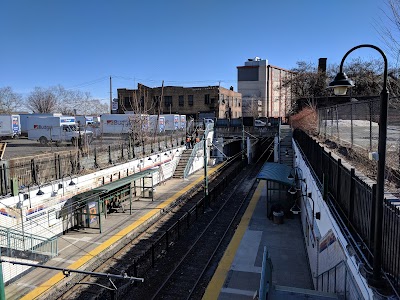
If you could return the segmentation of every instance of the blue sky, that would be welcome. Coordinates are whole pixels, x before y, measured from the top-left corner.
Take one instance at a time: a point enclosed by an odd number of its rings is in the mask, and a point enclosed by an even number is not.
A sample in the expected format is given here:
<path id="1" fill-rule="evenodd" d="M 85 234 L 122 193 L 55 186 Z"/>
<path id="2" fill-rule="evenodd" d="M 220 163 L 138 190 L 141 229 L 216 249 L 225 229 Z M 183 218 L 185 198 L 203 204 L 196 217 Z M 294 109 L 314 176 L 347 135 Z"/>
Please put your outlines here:
<path id="1" fill-rule="evenodd" d="M 27 95 L 35 86 L 46 87 L 57 85 L 90 92 L 94 98 L 109 99 L 109 75 L 113 78 L 113 96 L 116 97 L 116 88 L 136 88 L 138 82 L 151 86 L 160 86 L 163 79 L 166 85 L 198 86 L 209 85 L 236 86 L 237 68 L 248 59 L 257 56 L 268 60 L 271 65 L 289 69 L 295 67 L 297 61 L 317 62 L 319 57 L 328 57 L 328 63 L 339 63 L 346 51 L 360 43 L 369 43 L 384 48 L 383 44 L 375 28 L 378 21 L 383 16 L 384 0 L 239 0 L 196 0 L 148 0 L 144 1 L 122 0 L 108 1 L 96 0 L 1 0 L 0 5 L 0 87 L 11 86 L 15 92 Z M 371 49 L 360 49 L 355 55 L 363 58 L 378 57 Z"/>

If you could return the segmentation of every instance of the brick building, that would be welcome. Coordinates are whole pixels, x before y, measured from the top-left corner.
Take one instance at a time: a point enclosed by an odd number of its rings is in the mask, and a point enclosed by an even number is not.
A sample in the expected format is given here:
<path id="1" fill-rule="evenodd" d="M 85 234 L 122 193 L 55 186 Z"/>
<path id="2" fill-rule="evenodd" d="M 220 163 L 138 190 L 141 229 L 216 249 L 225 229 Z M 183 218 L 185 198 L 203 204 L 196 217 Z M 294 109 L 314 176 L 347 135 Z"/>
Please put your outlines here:
<path id="1" fill-rule="evenodd" d="M 243 115 L 257 117 L 287 117 L 293 103 L 292 95 L 289 87 L 284 87 L 284 82 L 292 76 L 293 72 L 277 67 L 268 64 L 268 60 L 264 60 L 257 57 L 247 61 L 244 66 L 238 66 L 238 91 L 242 94 L 243 102 Z"/>
<path id="2" fill-rule="evenodd" d="M 225 119 L 226 118 L 238 118 L 242 116 L 242 97 L 240 93 L 233 91 L 233 88 L 228 89 L 218 86 L 191 87 L 168 86 L 151 88 L 138 83 L 138 88 L 133 90 L 124 88 L 117 89 L 118 97 L 118 107 L 112 113 L 125 113 L 125 111 L 133 111 L 150 114 L 157 114 L 159 109 L 160 114 L 167 114 L 171 113 L 184 114 L 198 120 L 199 115 L 206 115 L 209 117 Z"/>

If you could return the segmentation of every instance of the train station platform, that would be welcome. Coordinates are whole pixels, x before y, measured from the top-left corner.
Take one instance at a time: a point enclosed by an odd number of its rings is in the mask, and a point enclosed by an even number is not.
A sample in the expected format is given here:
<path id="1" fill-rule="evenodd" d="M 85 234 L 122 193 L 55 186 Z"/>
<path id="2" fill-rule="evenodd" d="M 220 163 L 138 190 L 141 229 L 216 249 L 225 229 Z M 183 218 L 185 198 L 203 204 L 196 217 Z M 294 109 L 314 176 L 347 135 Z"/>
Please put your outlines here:
<path id="1" fill-rule="evenodd" d="M 311 300 L 324 299 L 338 299 L 335 295 L 313 290 L 313 284 L 307 257 L 301 225 L 300 214 L 278 220 L 268 220 L 266 207 L 267 195 L 265 181 L 260 181 L 254 193 L 247 209 L 235 233 L 218 266 L 216 271 L 203 296 L 204 300 L 216 299 L 221 300 L 229 300 L 262 299 L 259 294 L 264 248 L 266 247 L 272 262 L 272 284 L 267 299 L 307 299 Z"/>
<path id="2" fill-rule="evenodd" d="M 133 202 L 132 214 L 130 214 L 129 206 L 124 212 L 120 211 L 107 215 L 107 219 L 102 222 L 102 233 L 97 229 L 87 229 L 71 230 L 58 238 L 58 243 L 59 255 L 46 262 L 45 265 L 53 267 L 71 269 L 84 269 L 84 267 L 96 260 L 103 251 L 107 251 L 112 248 L 116 244 L 133 235 L 142 224 L 154 216 L 196 185 L 204 180 L 204 170 L 199 170 L 190 176 L 187 180 L 179 179 L 169 179 L 155 187 L 153 199 L 143 199 Z M 6 299 L 10 300 L 15 299 L 35 299 L 43 295 L 53 286 L 61 283 L 65 278 L 61 271 L 38 268 L 33 268 L 30 272 L 5 287 Z M 220 167 L 216 166 L 209 169 L 208 173 L 211 174 Z"/>

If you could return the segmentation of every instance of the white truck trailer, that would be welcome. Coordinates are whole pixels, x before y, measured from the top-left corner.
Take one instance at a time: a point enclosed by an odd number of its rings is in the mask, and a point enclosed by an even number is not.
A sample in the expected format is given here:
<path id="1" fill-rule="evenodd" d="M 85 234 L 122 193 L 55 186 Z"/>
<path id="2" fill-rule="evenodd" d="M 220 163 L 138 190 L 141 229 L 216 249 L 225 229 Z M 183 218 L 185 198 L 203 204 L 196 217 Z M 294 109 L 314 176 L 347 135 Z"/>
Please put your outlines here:
<path id="1" fill-rule="evenodd" d="M 163 116 L 165 119 L 165 131 L 172 131 L 179 130 L 180 128 L 180 115 L 176 114 L 164 114 L 160 116 Z"/>
<path id="2" fill-rule="evenodd" d="M 75 121 L 75 117 L 71 116 L 66 116 L 54 117 L 50 116 L 44 117 L 39 117 L 33 116 L 28 118 L 28 139 L 38 141 L 44 145 L 50 142 L 70 142 L 75 145 L 81 137 L 81 140 L 90 142 L 93 136 L 91 131 L 79 130 Z"/>
<path id="3" fill-rule="evenodd" d="M 157 132 L 155 133 L 160 133 L 165 132 L 165 119 L 163 116 L 151 115 L 149 117 L 149 131 L 152 133 Z M 157 118 L 158 120 L 158 126 L 157 123 Z"/>
<path id="4" fill-rule="evenodd" d="M 92 116 L 88 116 L 78 115 L 80 116 L 75 116 L 75 120 L 79 125 L 80 126 L 85 127 L 85 126 L 93 124 L 94 120 L 94 117 Z"/>
<path id="5" fill-rule="evenodd" d="M 19 115 L 0 115 L 0 137 L 7 137 L 14 138 L 20 136 L 21 134 L 20 118 Z"/>
<path id="6" fill-rule="evenodd" d="M 33 117 L 47 117 L 52 116 L 56 117 L 60 117 L 63 115 L 60 113 L 43 113 L 45 114 L 37 113 L 33 113 L 31 114 L 20 114 L 21 133 L 21 135 L 26 136 L 28 135 L 28 118 Z"/>
<path id="7" fill-rule="evenodd" d="M 148 131 L 149 125 L 149 116 L 142 114 L 143 115 L 135 114 L 104 114 L 100 116 L 100 123 L 101 123 L 100 127 L 103 134 L 127 134 L 133 131 L 144 130 Z"/>
<path id="8" fill-rule="evenodd" d="M 185 130 L 186 130 L 187 123 L 186 120 L 186 115 L 180 115 L 180 129 Z"/>

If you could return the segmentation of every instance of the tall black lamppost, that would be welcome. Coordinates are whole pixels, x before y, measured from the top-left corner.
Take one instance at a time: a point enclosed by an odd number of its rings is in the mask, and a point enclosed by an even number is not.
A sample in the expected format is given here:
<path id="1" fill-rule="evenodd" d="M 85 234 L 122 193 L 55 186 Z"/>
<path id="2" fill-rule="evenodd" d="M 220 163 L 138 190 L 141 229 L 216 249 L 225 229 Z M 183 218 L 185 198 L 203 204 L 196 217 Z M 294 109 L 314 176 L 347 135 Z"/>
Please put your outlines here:
<path id="1" fill-rule="evenodd" d="M 342 59 L 339 72 L 333 81 L 329 85 L 329 87 L 334 88 L 335 95 L 345 95 L 348 87 L 349 88 L 354 86 L 353 82 L 349 79 L 343 71 L 343 65 L 346 58 L 351 52 L 359 48 L 371 48 L 377 50 L 382 56 L 384 60 L 384 77 L 383 86 L 380 97 L 379 137 L 378 146 L 378 161 L 377 184 L 376 192 L 375 215 L 374 233 L 373 254 L 373 282 L 378 283 L 381 278 L 382 242 L 383 214 L 384 192 L 385 167 L 386 155 L 387 122 L 389 93 L 387 89 L 388 67 L 387 59 L 385 53 L 379 48 L 373 45 L 367 44 L 363 44 L 354 47 L 347 52 Z"/>

